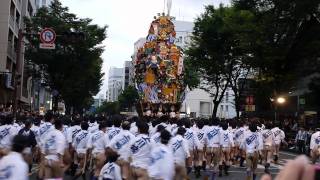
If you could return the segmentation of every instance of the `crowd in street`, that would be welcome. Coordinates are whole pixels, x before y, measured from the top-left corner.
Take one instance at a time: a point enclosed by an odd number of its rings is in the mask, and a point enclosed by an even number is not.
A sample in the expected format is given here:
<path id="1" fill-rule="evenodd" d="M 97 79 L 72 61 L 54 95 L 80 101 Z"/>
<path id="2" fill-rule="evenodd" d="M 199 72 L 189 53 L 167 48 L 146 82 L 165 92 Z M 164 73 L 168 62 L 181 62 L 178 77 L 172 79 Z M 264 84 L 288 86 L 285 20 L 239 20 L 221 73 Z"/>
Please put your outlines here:
<path id="1" fill-rule="evenodd" d="M 27 113 L 18 118 L 14 118 L 11 113 L 1 113 L 0 118 L 0 179 L 17 180 L 24 180 L 28 178 L 32 168 L 35 164 L 40 165 L 36 175 L 40 179 L 62 179 L 67 174 L 76 178 L 81 177 L 86 179 L 86 172 L 90 172 L 90 178 L 107 180 L 134 179 L 145 180 L 149 179 L 176 180 L 188 179 L 191 172 L 197 177 L 203 176 L 207 179 L 229 175 L 229 169 L 231 165 L 246 167 L 247 179 L 256 179 L 256 171 L 258 163 L 264 165 L 266 174 L 270 173 L 270 163 L 278 163 L 280 146 L 285 140 L 285 133 L 271 122 L 263 121 L 256 118 L 227 121 L 222 121 L 217 118 L 203 119 L 175 118 L 165 115 L 158 117 L 128 117 L 120 115 L 114 115 L 109 117 L 99 116 L 63 116 L 48 112 L 43 116 Z M 311 157 L 314 163 L 319 156 L 320 136 L 319 129 L 310 138 Z M 301 128 L 296 137 L 298 147 L 305 140 L 306 134 Z"/>

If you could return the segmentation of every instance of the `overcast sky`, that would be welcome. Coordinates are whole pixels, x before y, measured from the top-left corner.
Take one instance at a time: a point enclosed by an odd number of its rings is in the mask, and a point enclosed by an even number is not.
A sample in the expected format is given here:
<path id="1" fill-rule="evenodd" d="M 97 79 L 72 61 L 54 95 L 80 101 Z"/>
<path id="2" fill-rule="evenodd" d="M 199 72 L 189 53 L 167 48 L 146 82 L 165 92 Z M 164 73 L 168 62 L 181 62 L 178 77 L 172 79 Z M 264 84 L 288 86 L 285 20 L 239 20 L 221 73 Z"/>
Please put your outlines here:
<path id="1" fill-rule="evenodd" d="M 108 38 L 104 41 L 105 49 L 102 57 L 104 61 L 103 67 L 103 71 L 106 75 L 109 68 L 113 66 L 118 67 L 123 67 L 124 61 L 131 60 L 130 57 L 133 53 L 133 43 L 140 38 L 146 36 L 151 22 L 156 14 L 163 11 L 164 5 L 164 0 L 61 0 L 64 6 L 67 6 L 71 12 L 76 14 L 80 17 L 92 18 L 94 23 L 101 25 L 108 25 L 107 34 Z M 217 6 L 221 3 L 228 4 L 230 0 L 172 0 L 172 6 L 171 15 L 176 17 L 177 20 L 193 21 L 194 19 L 204 11 L 204 6 L 210 4 Z M 105 94 L 107 78 L 105 75 L 104 80 L 104 84 L 100 93 Z"/>

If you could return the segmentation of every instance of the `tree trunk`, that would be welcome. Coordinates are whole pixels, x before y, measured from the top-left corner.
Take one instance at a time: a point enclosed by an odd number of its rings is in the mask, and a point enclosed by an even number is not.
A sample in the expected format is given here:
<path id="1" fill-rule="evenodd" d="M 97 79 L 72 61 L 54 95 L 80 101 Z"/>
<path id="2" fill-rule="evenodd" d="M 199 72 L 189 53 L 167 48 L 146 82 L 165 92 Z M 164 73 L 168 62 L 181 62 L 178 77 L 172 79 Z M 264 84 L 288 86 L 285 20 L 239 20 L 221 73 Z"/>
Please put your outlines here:
<path id="1" fill-rule="evenodd" d="M 212 113 L 212 118 L 216 118 L 217 117 L 217 113 L 218 107 L 220 103 L 216 101 L 214 101 L 213 104 L 214 105 Z"/>

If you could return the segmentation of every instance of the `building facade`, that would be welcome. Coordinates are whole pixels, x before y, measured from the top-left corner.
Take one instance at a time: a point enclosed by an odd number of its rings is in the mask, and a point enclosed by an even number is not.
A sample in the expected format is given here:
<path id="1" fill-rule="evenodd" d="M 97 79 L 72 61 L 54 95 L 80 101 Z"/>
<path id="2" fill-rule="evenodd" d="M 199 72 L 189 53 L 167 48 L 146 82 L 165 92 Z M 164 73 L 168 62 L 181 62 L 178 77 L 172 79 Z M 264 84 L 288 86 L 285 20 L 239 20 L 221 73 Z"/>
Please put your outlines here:
<path id="1" fill-rule="evenodd" d="M 109 69 L 108 79 L 107 96 L 107 101 L 109 102 L 113 102 L 118 100 L 118 97 L 121 93 L 123 89 L 123 84 L 124 76 L 123 71 L 124 73 L 124 68 L 119 68 L 113 67 Z"/>
<path id="2" fill-rule="evenodd" d="M 54 1 L 52 0 L 35 0 L 36 2 L 35 1 L 37 9 L 41 8 L 42 7 L 47 7 Z"/>
<path id="3" fill-rule="evenodd" d="M 134 68 L 132 62 L 133 61 L 125 61 L 124 64 L 123 71 L 123 75 L 122 88 L 123 90 L 127 88 L 128 86 L 133 85 L 133 74 Z"/>
<path id="4" fill-rule="evenodd" d="M 23 33 L 24 27 L 23 18 L 33 16 L 36 10 L 35 0 L 0 0 L 0 19 L 1 17 L 0 26 L 0 72 L 1 76 L 0 93 L 0 104 L 13 104 L 14 98 L 14 93 L 15 83 L 18 83 L 17 90 L 17 98 L 19 102 L 19 107 L 30 106 L 31 97 L 31 76 L 28 72 L 28 68 L 27 61 L 24 57 L 26 39 L 22 38 L 21 44 L 19 41 L 18 37 L 20 29 Z M 19 46 L 21 47 L 20 54 L 17 53 Z M 17 64 L 17 57 L 21 58 Z M 17 77 L 16 79 L 13 77 Z"/>

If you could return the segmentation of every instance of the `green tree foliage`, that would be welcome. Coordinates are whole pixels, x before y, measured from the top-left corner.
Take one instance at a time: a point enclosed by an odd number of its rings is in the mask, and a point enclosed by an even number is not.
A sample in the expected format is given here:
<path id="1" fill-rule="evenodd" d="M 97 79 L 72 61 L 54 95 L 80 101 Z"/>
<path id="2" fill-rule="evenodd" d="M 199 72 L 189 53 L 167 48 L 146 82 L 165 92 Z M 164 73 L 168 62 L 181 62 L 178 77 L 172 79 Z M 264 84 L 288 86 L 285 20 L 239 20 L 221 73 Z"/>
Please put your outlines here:
<path id="1" fill-rule="evenodd" d="M 106 38 L 106 27 L 99 27 L 98 25 L 92 24 L 92 19 L 82 19 L 69 12 L 67 7 L 63 7 L 61 3 L 57 0 L 55 0 L 49 8 L 42 8 L 37 11 L 36 15 L 26 20 L 26 30 L 28 33 L 35 34 L 39 33 L 44 28 L 50 28 L 54 29 L 57 35 L 56 42 L 56 48 L 53 50 L 39 49 L 39 44 L 40 40 L 38 35 L 28 35 L 29 45 L 25 55 L 34 63 L 37 64 L 42 75 L 46 82 L 53 90 L 57 90 L 61 99 L 63 99 L 68 109 L 72 107 L 77 111 L 89 106 L 92 101 L 92 96 L 98 92 L 102 82 L 103 73 L 101 73 L 102 61 L 100 57 L 103 51 L 102 41 Z M 67 35 L 66 32 L 81 32 L 84 36 L 80 36 L 78 37 Z"/>
<path id="2" fill-rule="evenodd" d="M 255 23 L 258 31 L 251 33 L 255 38 L 250 42 L 253 46 L 253 55 L 256 60 L 252 65 L 258 70 L 259 74 L 257 78 L 257 91 L 256 98 L 265 103 L 259 105 L 264 108 L 270 107 L 270 103 L 269 98 L 281 94 L 286 94 L 297 86 L 304 78 L 317 72 L 320 68 L 319 64 L 320 48 L 319 8 L 320 0 L 310 0 L 306 1 L 294 0 L 233 0 L 233 6 L 238 9 L 243 10 L 248 10 L 255 14 L 256 19 Z M 316 90 L 315 86 L 316 82 L 311 85 Z"/>
<path id="3" fill-rule="evenodd" d="M 271 86 L 274 92 L 270 93 L 278 94 L 288 90 L 288 88 L 299 79 L 301 75 L 305 76 L 307 72 L 305 68 L 313 67 L 312 65 L 300 66 L 307 61 L 310 63 L 314 62 L 317 57 L 319 57 L 319 46 L 314 46 L 315 44 L 312 37 L 317 36 L 318 32 L 314 32 L 306 26 L 308 19 L 315 16 L 319 18 L 319 10 L 320 0 L 314 0 L 306 1 L 294 0 L 234 0 L 233 3 L 237 9 L 248 10 L 255 14 L 256 18 L 256 26 L 258 31 L 254 32 L 256 39 L 251 41 L 254 46 L 254 55 L 257 60 L 254 64 L 255 67 L 259 68 L 260 76 L 260 81 L 263 81 Z M 306 28 L 309 30 L 302 30 Z"/>
<path id="4" fill-rule="evenodd" d="M 209 5 L 201 16 L 196 19 L 193 34 L 192 41 L 186 53 L 187 57 L 186 62 L 187 66 L 186 70 L 187 76 L 188 77 L 193 75 L 189 73 L 197 74 L 201 80 L 199 87 L 209 92 L 213 98 L 213 116 L 216 116 L 217 110 L 226 90 L 233 84 L 234 89 L 239 90 L 237 83 L 233 83 L 232 80 L 236 80 L 241 77 L 241 69 L 246 69 L 253 59 L 251 50 L 252 48 L 249 40 L 253 38 L 250 32 L 255 31 L 254 20 L 254 16 L 250 11 L 242 10 L 237 10 L 231 7 L 224 7 L 221 5 L 216 10 L 213 6 Z"/>
<path id="5" fill-rule="evenodd" d="M 129 111 L 131 111 L 133 106 L 138 102 L 139 96 L 139 95 L 135 87 L 131 86 L 128 86 L 120 95 L 118 98 L 119 103 L 122 110 L 123 109 L 128 108 Z"/>
<path id="6" fill-rule="evenodd" d="M 120 112 L 120 105 L 118 101 L 114 101 L 116 102 L 105 102 L 97 109 L 96 113 L 105 113 L 107 115 L 112 115 L 119 114 Z"/>

